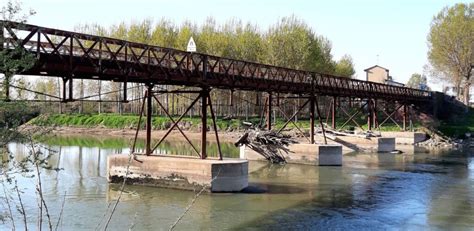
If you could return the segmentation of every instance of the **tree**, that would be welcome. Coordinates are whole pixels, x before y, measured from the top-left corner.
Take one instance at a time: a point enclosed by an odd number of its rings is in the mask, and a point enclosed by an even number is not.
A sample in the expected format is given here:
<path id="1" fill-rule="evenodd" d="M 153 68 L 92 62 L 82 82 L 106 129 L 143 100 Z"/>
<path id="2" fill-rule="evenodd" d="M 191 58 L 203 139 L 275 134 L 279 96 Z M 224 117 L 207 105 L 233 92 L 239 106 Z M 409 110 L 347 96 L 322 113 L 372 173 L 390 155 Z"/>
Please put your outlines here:
<path id="1" fill-rule="evenodd" d="M 175 25 L 170 21 L 165 19 L 161 19 L 155 26 L 152 32 L 151 33 L 151 44 L 163 47 L 171 48 L 175 46 L 175 41 L 177 36 L 177 32 L 175 29 Z"/>
<path id="2" fill-rule="evenodd" d="M 312 39 L 309 49 L 309 54 L 305 61 L 306 65 L 305 66 L 305 70 L 313 71 L 321 73 L 329 74 L 333 74 L 335 70 L 335 62 L 331 59 L 333 58 L 331 53 L 332 49 L 332 44 L 328 39 L 323 36 L 319 36 Z"/>
<path id="3" fill-rule="evenodd" d="M 27 52 L 24 48 L 17 47 L 14 49 L 4 49 L 3 44 L 4 37 L 3 32 L 4 26 L 8 26 L 8 21 L 14 21 L 22 24 L 26 23 L 28 17 L 33 15 L 36 13 L 31 10 L 27 13 L 23 13 L 23 10 L 19 2 L 8 1 L 6 5 L 1 8 L 0 14 L 5 23 L 0 23 L 0 73 L 4 73 L 3 84 L 2 82 L 3 88 L 4 100 L 9 102 L 10 98 L 10 86 L 12 78 L 15 74 L 20 73 L 29 69 L 33 67 L 36 61 L 35 57 Z"/>
<path id="4" fill-rule="evenodd" d="M 349 55 L 343 55 L 340 60 L 336 63 L 335 68 L 335 75 L 339 76 L 344 77 L 352 78 L 355 73 L 354 65 L 352 59 L 353 58 Z"/>
<path id="5" fill-rule="evenodd" d="M 28 89 L 30 85 L 26 79 L 22 76 L 17 79 L 16 84 L 18 88 L 16 92 L 17 92 L 17 98 L 21 100 L 27 99 L 28 98 L 27 95 L 28 92 L 24 89 Z"/>
<path id="6" fill-rule="evenodd" d="M 81 80 L 79 86 L 79 93 L 81 98 L 84 97 L 84 92 L 86 91 L 84 87 L 88 88 L 89 92 L 91 92 L 98 95 L 98 113 L 100 114 L 102 111 L 102 82 L 101 80 L 95 81 L 87 81 L 84 85 L 84 80 Z M 74 31 L 83 33 L 87 34 L 91 34 L 99 36 L 107 37 L 108 33 L 106 29 L 98 24 L 84 24 L 82 25 L 80 24 L 75 26 Z M 83 44 L 84 47 L 89 48 L 93 45 L 93 41 L 84 41 Z M 81 111 L 83 110 L 84 102 L 81 100 L 80 105 Z"/>
<path id="7" fill-rule="evenodd" d="M 472 82 L 472 68 L 474 52 L 474 3 L 467 4 L 461 3 L 450 7 L 446 7 L 433 18 L 428 36 L 428 43 L 429 47 L 428 58 L 430 63 L 435 71 L 448 78 L 449 82 L 453 84 L 458 89 L 462 88 L 464 90 L 456 92 L 460 98 L 462 94 L 462 99 L 465 103 L 469 103 L 469 92 Z"/>
<path id="8" fill-rule="evenodd" d="M 416 73 L 412 74 L 406 85 L 407 87 L 424 90 L 428 90 L 429 88 L 427 84 L 427 79 L 425 75 L 417 74 L 419 73 Z"/>
<path id="9" fill-rule="evenodd" d="M 294 16 L 282 18 L 278 23 L 270 28 L 265 37 L 265 39 L 268 45 L 267 63 L 274 65 L 291 68 L 300 69 L 305 69 L 305 61 L 308 59 L 310 48 L 315 40 L 314 34 L 308 26 L 308 25 Z"/>

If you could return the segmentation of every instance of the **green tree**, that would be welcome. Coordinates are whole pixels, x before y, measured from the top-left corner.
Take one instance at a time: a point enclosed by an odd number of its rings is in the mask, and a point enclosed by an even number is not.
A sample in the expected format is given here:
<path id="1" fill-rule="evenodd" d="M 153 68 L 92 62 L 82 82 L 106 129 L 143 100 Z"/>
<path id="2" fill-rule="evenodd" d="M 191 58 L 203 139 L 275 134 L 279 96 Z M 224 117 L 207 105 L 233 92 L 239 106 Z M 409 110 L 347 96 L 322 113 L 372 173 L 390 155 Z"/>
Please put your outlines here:
<path id="1" fill-rule="evenodd" d="M 268 64 L 291 68 L 300 69 L 306 69 L 304 61 L 308 59 L 310 53 L 308 52 L 312 47 L 314 40 L 315 42 L 314 34 L 308 26 L 308 25 L 294 16 L 282 18 L 279 22 L 270 28 L 265 37 L 265 39 L 268 45 L 267 48 L 268 53 L 266 60 Z"/>
<path id="2" fill-rule="evenodd" d="M 446 7 L 433 18 L 428 36 L 428 43 L 429 47 L 428 58 L 434 70 L 440 73 L 452 83 L 458 89 L 464 89 L 457 92 L 458 96 L 461 97 L 466 104 L 469 100 L 469 92 L 472 81 L 472 68 L 474 52 L 474 3 L 465 4 L 461 3 L 450 7 Z"/>
<path id="3" fill-rule="evenodd" d="M 150 19 L 146 19 L 141 22 L 135 22 L 130 25 L 127 31 L 127 40 L 140 43 L 149 44 L 151 41 L 152 24 L 152 20 Z"/>
<path id="4" fill-rule="evenodd" d="M 16 84 L 18 87 L 17 91 L 16 89 L 17 94 L 17 98 L 21 100 L 27 99 L 27 94 L 28 92 L 24 89 L 28 89 L 30 85 L 28 81 L 22 76 L 17 79 Z"/>
<path id="5" fill-rule="evenodd" d="M 263 62 L 265 53 L 265 43 L 262 37 L 259 33 L 257 26 L 248 23 L 244 27 L 240 21 L 235 30 L 234 38 L 231 43 L 233 50 L 234 57 L 228 55 L 233 58 L 245 60 L 255 62 Z"/>
<path id="6" fill-rule="evenodd" d="M 152 32 L 151 33 L 151 44 L 159 46 L 164 47 L 172 48 L 176 46 L 175 41 L 176 43 L 177 32 L 174 24 L 170 21 L 165 19 L 161 19 L 154 27 Z"/>
<path id="7" fill-rule="evenodd" d="M 305 61 L 306 65 L 305 66 L 305 70 L 313 71 L 328 74 L 333 74 L 335 70 L 335 63 L 332 58 L 333 58 L 331 53 L 332 49 L 332 44 L 328 39 L 323 36 L 316 36 L 312 41 L 309 50 L 309 54 Z"/>
<path id="8" fill-rule="evenodd" d="M 419 73 L 416 73 L 412 74 L 406 85 L 407 87 L 424 90 L 428 90 L 429 89 L 427 85 L 427 79 L 425 75 L 417 74 Z"/>
<path id="9" fill-rule="evenodd" d="M 197 26 L 189 21 L 185 21 L 177 30 L 177 35 L 174 48 L 182 50 L 186 50 L 187 45 L 190 38 L 192 36 L 196 37 L 198 32 L 197 31 Z M 197 48 L 200 49 L 200 44 L 197 44 Z"/>
<path id="10" fill-rule="evenodd" d="M 352 57 L 348 55 L 343 55 L 340 60 L 336 63 L 335 68 L 335 74 L 338 76 L 352 78 L 355 73 L 354 65 L 352 59 Z"/>
<path id="11" fill-rule="evenodd" d="M 35 12 L 31 10 L 27 13 L 23 13 L 23 10 L 19 2 L 8 1 L 6 5 L 1 8 L 0 13 L 1 17 L 4 22 L 0 22 L 0 73 L 3 73 L 3 82 L 2 80 L 3 89 L 2 89 L 5 101 L 10 101 L 10 86 L 12 79 L 15 74 L 23 72 L 33 67 L 36 61 L 35 57 L 27 52 L 24 48 L 16 47 L 13 49 L 4 49 L 4 39 L 3 28 L 9 26 L 7 22 L 12 21 L 18 22 L 22 24 L 26 23 L 27 19 L 31 16 L 35 14 Z"/>
<path id="12" fill-rule="evenodd" d="M 197 46 L 197 51 L 201 53 L 205 53 L 211 55 L 222 56 L 229 45 L 229 41 L 226 36 L 219 28 L 214 19 L 210 17 L 205 22 L 200 29 L 198 36 L 195 39 Z"/>

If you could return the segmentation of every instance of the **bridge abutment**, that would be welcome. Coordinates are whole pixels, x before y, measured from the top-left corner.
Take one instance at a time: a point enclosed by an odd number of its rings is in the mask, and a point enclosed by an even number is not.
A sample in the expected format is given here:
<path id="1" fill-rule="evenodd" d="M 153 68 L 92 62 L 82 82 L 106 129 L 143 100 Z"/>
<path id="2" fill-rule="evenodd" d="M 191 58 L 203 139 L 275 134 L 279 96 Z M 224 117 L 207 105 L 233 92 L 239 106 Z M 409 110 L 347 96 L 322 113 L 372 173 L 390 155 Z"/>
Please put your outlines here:
<path id="1" fill-rule="evenodd" d="M 144 155 L 138 155 L 131 159 L 128 155 L 122 154 L 116 154 L 107 156 L 108 181 L 112 183 L 122 183 L 125 177 L 127 184 L 131 184 L 180 189 L 199 191 L 203 189 L 210 192 L 236 192 L 240 191 L 248 186 L 248 161 L 237 159 L 226 159 L 222 160 L 212 159 L 202 159 L 190 157 L 155 155 L 150 156 Z"/>

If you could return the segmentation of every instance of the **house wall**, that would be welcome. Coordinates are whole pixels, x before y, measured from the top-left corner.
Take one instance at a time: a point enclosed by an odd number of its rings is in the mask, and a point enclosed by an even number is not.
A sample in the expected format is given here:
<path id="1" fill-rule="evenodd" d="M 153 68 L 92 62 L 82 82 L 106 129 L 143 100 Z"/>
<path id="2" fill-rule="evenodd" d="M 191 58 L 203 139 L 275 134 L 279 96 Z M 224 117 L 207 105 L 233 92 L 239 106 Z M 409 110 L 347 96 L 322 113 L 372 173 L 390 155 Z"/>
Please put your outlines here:
<path id="1" fill-rule="evenodd" d="M 379 67 L 375 67 L 367 71 L 367 81 L 375 82 L 385 84 L 385 82 L 388 78 L 388 72 L 384 69 Z"/>

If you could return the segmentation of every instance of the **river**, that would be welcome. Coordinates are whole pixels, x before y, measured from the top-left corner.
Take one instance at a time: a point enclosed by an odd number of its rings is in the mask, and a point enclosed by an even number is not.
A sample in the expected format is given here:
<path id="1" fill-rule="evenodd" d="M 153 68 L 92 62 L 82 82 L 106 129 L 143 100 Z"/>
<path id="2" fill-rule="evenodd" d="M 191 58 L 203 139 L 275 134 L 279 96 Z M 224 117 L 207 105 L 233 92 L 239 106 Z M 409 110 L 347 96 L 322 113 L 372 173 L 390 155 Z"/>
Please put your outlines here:
<path id="1" fill-rule="evenodd" d="M 423 152 L 412 154 L 367 154 L 357 153 L 344 156 L 344 167 L 321 167 L 306 165 L 270 165 L 264 162 L 249 162 L 249 178 L 250 190 L 246 193 L 229 193 L 201 194 L 190 209 L 176 226 L 175 230 L 262 230 L 314 229 L 321 230 L 401 230 L 439 229 L 474 230 L 474 156 L 472 150 L 439 151 Z M 60 171 L 42 170 L 42 186 L 54 227 L 62 209 L 62 218 L 58 225 L 60 230 L 92 230 L 104 225 L 106 218 L 119 194 L 120 185 L 109 185 L 106 179 L 106 165 L 107 155 L 118 153 L 128 153 L 129 140 L 109 137 L 59 137 L 45 139 L 43 152 L 52 154 L 48 164 Z M 110 230 L 127 230 L 131 227 L 135 230 L 167 230 L 192 202 L 197 192 L 127 185 L 109 226 Z M 37 204 L 34 186 L 36 182 L 32 178 L 17 176 L 19 187 L 23 192 L 22 197 L 28 216 L 28 223 L 31 229 L 36 229 Z M 163 153 L 182 154 L 191 151 L 184 142 L 167 142 L 159 152 Z M 20 143 L 9 143 L 8 148 L 16 159 L 22 159 L 30 150 Z M 7 218 L 7 209 L 3 193 L 0 230 L 11 230 L 11 224 Z M 238 149 L 229 144 L 223 144 L 224 153 L 231 157 L 238 157 Z M 23 227 L 21 216 L 14 208 L 16 228 Z M 4 183 L 7 193 L 15 198 L 10 184 Z"/>

